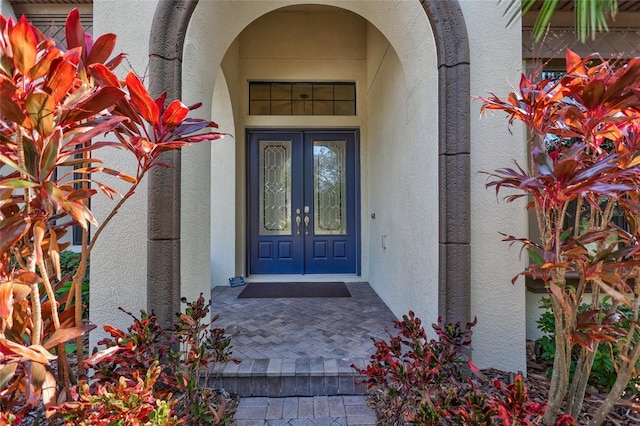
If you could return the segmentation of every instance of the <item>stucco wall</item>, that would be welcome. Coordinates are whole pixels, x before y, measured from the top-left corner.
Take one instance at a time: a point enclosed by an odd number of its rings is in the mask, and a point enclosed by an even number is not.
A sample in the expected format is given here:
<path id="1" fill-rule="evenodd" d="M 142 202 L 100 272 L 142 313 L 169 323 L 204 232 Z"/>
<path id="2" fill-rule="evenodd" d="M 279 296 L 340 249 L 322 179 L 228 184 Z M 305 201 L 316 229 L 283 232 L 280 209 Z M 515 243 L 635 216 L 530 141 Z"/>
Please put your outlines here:
<path id="1" fill-rule="evenodd" d="M 527 305 L 526 313 L 527 317 L 526 339 L 535 340 L 539 338 L 543 335 L 542 331 L 538 329 L 537 322 L 543 312 L 540 308 L 540 302 L 543 297 L 546 297 L 546 293 L 539 293 L 527 292 L 526 299 L 526 307 Z"/>
<path id="2" fill-rule="evenodd" d="M 8 0 L 1 0 L 0 3 L 0 14 L 5 15 L 3 16 L 7 17 L 11 16 L 15 18 L 14 13 L 14 11 L 11 5 Z"/>
<path id="3" fill-rule="evenodd" d="M 503 201 L 497 202 L 494 191 L 485 189 L 486 177 L 479 171 L 489 171 L 512 164 L 512 160 L 525 161 L 523 132 L 520 127 L 515 127 L 509 132 L 506 118 L 499 114 L 478 119 L 481 102 L 473 100 L 471 112 L 471 272 L 471 317 L 477 316 L 478 324 L 474 330 L 473 358 L 479 367 L 494 366 L 513 371 L 525 370 L 525 287 L 522 279 L 513 286 L 510 279 L 524 268 L 523 260 L 519 258 L 519 247 L 509 248 L 509 244 L 501 242 L 500 232 L 516 235 L 527 235 L 524 202 L 508 204 Z M 501 95 L 507 94 L 519 81 L 521 62 L 521 39 L 520 28 L 517 24 L 507 29 L 501 9 L 492 2 L 463 0 L 461 4 L 469 33 L 471 60 L 471 94 L 485 96 L 491 92 Z"/>
<path id="4" fill-rule="evenodd" d="M 105 335 L 101 328 L 102 323 L 125 328 L 131 324 L 130 318 L 116 310 L 119 306 L 136 314 L 142 309 L 146 309 L 147 251 L 147 181 L 143 181 L 138 188 L 137 192 L 121 210 L 100 237 L 94 248 L 91 259 L 90 317 L 92 322 L 101 326 L 90 334 L 90 348 Z M 118 35 L 115 53 L 124 52 L 128 53 L 127 59 L 118 70 L 123 74 L 131 67 L 139 76 L 145 76 L 148 59 L 148 47 L 149 35 L 156 2 L 149 0 L 145 0 L 143 8 L 138 1 L 95 0 L 93 5 L 94 15 L 94 36 L 106 33 L 114 33 Z M 103 160 L 113 168 L 135 174 L 134 163 L 124 150 L 107 149 L 99 154 Z M 92 210 L 100 223 L 116 203 L 98 195 L 92 201 Z M 117 183 L 118 188 L 125 188 Z"/>
<path id="5" fill-rule="evenodd" d="M 421 74 L 408 81 L 406 72 L 417 64 L 401 63 L 396 51 L 376 29 L 371 26 L 368 39 L 368 115 L 369 151 L 365 160 L 368 164 L 369 214 L 375 214 L 375 219 L 368 218 L 370 225 L 370 243 L 367 247 L 370 258 L 370 283 L 396 316 L 400 317 L 412 309 L 427 325 L 436 322 L 438 314 L 438 247 L 438 173 L 437 106 L 433 100 L 437 98 L 437 71 L 435 67 L 435 51 L 432 38 L 424 37 L 422 45 L 414 51 L 416 56 L 431 58 Z"/>

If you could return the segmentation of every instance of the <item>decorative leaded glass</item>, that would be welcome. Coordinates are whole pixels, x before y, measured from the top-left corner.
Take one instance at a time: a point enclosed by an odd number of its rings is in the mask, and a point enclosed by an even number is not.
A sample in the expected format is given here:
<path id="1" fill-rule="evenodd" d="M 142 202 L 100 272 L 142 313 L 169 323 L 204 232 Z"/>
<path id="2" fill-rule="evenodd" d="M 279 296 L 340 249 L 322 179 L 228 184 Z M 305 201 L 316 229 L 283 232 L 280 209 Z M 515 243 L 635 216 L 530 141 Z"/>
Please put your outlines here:
<path id="1" fill-rule="evenodd" d="M 291 235 L 291 141 L 261 141 L 259 153 L 259 187 L 260 235 Z"/>
<path id="2" fill-rule="evenodd" d="M 351 82 L 261 82 L 255 81 L 249 83 L 249 115 L 320 115 L 349 116 L 356 115 L 356 92 L 355 83 Z"/>
<path id="3" fill-rule="evenodd" d="M 314 141 L 313 155 L 314 169 L 314 234 L 346 234 L 346 193 L 345 140 L 336 141 Z"/>

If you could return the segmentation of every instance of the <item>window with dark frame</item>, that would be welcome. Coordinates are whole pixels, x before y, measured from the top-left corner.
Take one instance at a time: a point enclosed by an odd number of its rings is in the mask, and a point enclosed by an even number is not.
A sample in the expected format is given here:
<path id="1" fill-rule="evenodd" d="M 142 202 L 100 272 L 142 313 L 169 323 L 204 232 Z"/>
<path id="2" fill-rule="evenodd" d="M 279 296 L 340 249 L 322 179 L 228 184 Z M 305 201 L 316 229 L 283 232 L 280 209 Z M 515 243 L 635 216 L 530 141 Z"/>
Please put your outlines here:
<path id="1" fill-rule="evenodd" d="M 354 82 L 290 82 L 254 81 L 249 83 L 249 115 L 313 115 L 336 116 L 351 116 L 356 115 L 356 91 Z"/>

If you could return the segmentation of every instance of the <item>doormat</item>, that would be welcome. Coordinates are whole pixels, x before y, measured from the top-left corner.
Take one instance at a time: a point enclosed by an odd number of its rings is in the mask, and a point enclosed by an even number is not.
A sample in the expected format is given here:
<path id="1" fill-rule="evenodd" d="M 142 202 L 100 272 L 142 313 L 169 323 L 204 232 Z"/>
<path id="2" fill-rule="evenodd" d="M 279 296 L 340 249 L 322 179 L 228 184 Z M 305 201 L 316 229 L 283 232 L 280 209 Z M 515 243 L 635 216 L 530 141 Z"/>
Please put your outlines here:
<path id="1" fill-rule="evenodd" d="M 317 298 L 340 297 L 351 297 L 349 290 L 344 282 L 274 282 L 272 283 L 250 283 L 245 285 L 245 287 L 237 297 L 240 298 Z"/>

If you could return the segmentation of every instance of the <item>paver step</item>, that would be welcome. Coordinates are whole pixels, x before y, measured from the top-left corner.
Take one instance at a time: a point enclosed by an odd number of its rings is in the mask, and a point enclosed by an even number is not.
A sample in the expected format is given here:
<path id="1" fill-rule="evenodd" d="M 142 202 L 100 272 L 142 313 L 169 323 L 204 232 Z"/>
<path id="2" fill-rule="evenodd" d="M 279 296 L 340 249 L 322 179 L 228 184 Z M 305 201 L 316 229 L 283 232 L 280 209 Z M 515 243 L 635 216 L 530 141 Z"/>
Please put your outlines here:
<path id="1" fill-rule="evenodd" d="M 208 386 L 222 388 L 230 393 L 237 394 L 241 397 L 302 397 L 322 395 L 366 395 L 366 384 L 361 383 L 365 378 L 354 370 L 350 365 L 356 365 L 363 369 L 365 365 L 365 360 L 361 358 L 315 358 L 283 359 L 276 358 L 272 359 L 244 359 L 240 364 L 230 363 L 221 366 L 211 374 Z"/>

